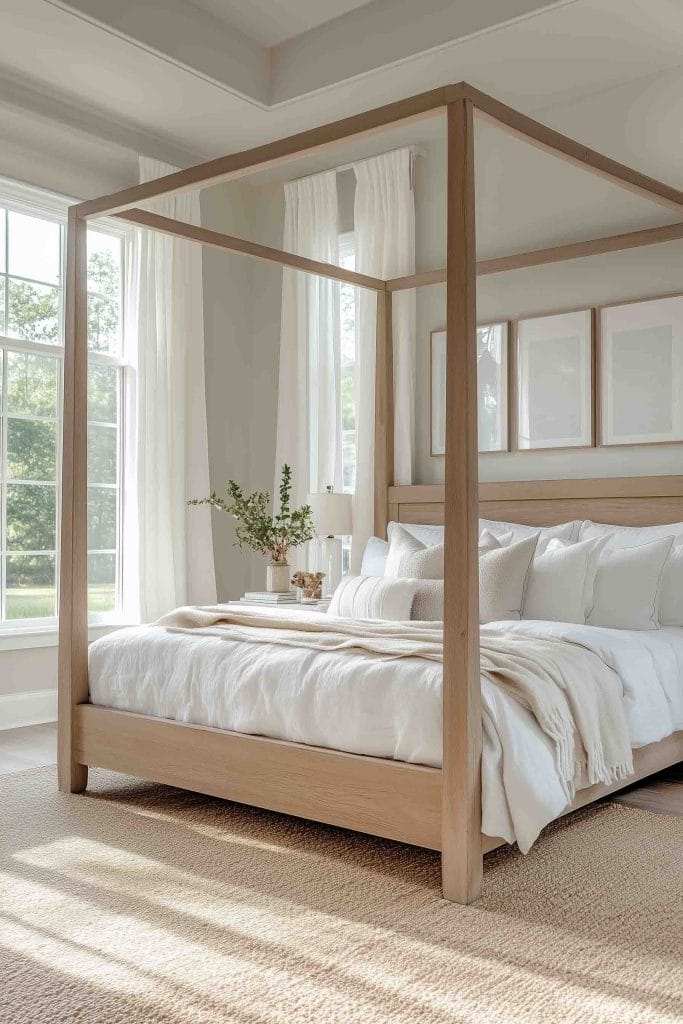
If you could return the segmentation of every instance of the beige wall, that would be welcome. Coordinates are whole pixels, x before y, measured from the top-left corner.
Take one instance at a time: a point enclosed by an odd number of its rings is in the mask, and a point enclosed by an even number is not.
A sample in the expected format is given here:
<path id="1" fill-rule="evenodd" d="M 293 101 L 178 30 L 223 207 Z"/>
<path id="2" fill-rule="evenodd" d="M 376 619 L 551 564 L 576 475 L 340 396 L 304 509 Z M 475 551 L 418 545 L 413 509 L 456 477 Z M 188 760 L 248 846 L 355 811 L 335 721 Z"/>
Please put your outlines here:
<path id="1" fill-rule="evenodd" d="M 479 278 L 477 292 L 479 322 L 600 304 L 683 290 L 683 241 Z M 498 480 L 683 473 L 683 444 L 580 451 L 528 452 L 491 454 L 480 457 L 480 479 Z M 525 250 L 516 238 L 543 235 L 557 243 L 600 235 L 602 231 L 617 230 L 619 210 L 607 218 L 603 227 L 592 225 L 589 216 L 595 199 L 592 180 L 580 191 L 556 195 L 563 226 L 554 233 L 548 209 L 548 179 L 537 181 L 518 172 L 513 183 L 506 179 L 504 187 L 510 207 L 517 195 L 517 220 L 524 223 L 515 224 L 514 210 L 500 210 L 497 238 L 489 215 L 486 224 L 483 257 Z M 417 379 L 415 457 L 417 483 L 443 482 L 444 458 L 430 456 L 429 368 L 430 331 L 445 326 L 445 287 L 433 286 L 417 292 Z M 419 160 L 416 187 L 416 235 L 417 265 L 421 270 L 445 265 L 445 145 L 434 142 L 424 147 L 425 157 Z M 533 222 L 534 190 L 547 195 L 541 212 L 548 224 Z M 658 206 L 627 212 L 656 224 L 662 216 Z M 584 217 L 571 221 L 566 210 L 574 203 L 581 208 L 583 199 Z M 479 203 L 480 220 L 488 216 Z"/>
<path id="2" fill-rule="evenodd" d="M 224 495 L 228 479 L 234 478 L 247 490 L 265 490 L 272 493 L 274 473 L 281 290 L 282 273 L 280 267 L 206 248 L 203 255 L 206 389 L 211 488 Z M 257 189 L 236 182 L 202 192 L 202 223 L 214 229 L 280 246 L 282 242 L 283 199 L 281 186 L 267 186 Z M 265 586 L 264 559 L 234 547 L 234 523 L 224 513 L 214 512 L 212 519 L 218 596 L 220 601 L 240 596 L 247 589 Z"/>

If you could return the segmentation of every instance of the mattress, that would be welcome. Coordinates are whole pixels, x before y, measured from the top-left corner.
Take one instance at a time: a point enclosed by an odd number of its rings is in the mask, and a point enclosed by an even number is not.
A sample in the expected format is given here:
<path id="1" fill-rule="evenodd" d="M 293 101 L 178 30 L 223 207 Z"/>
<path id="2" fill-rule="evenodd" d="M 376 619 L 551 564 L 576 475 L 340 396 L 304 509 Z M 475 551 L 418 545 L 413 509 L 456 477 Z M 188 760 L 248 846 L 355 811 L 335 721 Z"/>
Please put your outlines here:
<path id="1" fill-rule="evenodd" d="M 214 635 L 179 633 L 151 625 L 123 629 L 96 640 L 89 649 L 90 699 L 94 704 L 156 717 L 437 767 L 442 763 L 442 665 L 416 657 L 390 661 L 357 651 L 329 652 L 241 642 Z M 564 811 L 567 799 L 556 770 L 552 747 L 531 714 L 494 683 L 483 678 L 482 812 L 484 833 L 517 843 L 526 852 L 545 825 Z M 619 674 L 633 748 L 652 743 L 683 727 L 683 627 L 640 632 L 540 621 L 488 623 L 486 630 L 563 639 L 594 651 Z"/>

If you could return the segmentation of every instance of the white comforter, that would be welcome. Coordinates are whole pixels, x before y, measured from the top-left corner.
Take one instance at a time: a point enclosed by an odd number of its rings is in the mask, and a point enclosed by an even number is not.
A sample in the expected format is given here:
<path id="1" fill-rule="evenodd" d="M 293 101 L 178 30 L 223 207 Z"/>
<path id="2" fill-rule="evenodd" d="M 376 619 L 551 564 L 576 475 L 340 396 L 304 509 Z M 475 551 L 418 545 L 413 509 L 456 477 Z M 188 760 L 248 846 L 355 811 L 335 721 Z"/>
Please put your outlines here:
<path id="1" fill-rule="evenodd" d="M 389 661 L 357 652 L 325 652 L 231 641 L 208 632 L 176 633 L 153 626 L 125 629 L 101 638 L 90 647 L 90 690 L 92 703 L 154 716 L 434 766 L 441 765 L 441 665 L 418 657 Z M 518 844 L 525 853 L 546 824 L 561 813 L 567 803 L 550 744 L 529 712 L 494 684 L 482 681 L 484 740 L 482 767 L 483 832 Z M 583 645 L 603 658 L 621 677 L 632 746 L 638 747 L 660 739 L 683 727 L 683 628 L 635 632 L 552 622 L 524 621 L 489 624 L 488 629 L 517 632 L 536 637 L 556 637 Z"/>

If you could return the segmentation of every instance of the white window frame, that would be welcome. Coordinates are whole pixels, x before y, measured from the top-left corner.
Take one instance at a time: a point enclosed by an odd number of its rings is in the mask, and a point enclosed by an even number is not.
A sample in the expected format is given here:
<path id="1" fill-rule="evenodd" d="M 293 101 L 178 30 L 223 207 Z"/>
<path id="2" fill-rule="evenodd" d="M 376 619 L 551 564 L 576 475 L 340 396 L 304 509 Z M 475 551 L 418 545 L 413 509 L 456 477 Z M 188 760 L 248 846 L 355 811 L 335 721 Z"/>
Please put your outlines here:
<path id="1" fill-rule="evenodd" d="M 3 354 L 2 383 L 4 387 L 7 368 L 6 352 L 15 352 L 47 355 L 57 359 L 58 392 L 56 424 L 56 456 L 55 579 L 56 601 L 58 606 L 60 570 L 62 459 L 64 340 L 64 290 L 66 255 L 66 230 L 68 206 L 77 200 L 51 193 L 8 179 L 0 178 L 0 208 L 53 221 L 61 226 L 61 256 L 58 315 L 61 344 L 22 341 L 0 334 L 0 349 Z M 122 623 L 124 606 L 123 581 L 124 537 L 123 521 L 125 465 L 126 395 L 128 375 L 132 372 L 130 356 L 124 335 L 125 315 L 125 277 L 126 239 L 131 230 L 119 222 L 103 219 L 90 222 L 89 227 L 98 232 L 120 238 L 122 248 L 120 308 L 120 350 L 118 354 L 88 352 L 89 361 L 115 367 L 118 371 L 118 426 L 117 479 L 115 485 L 97 485 L 118 488 L 116 531 L 117 539 L 116 606 L 112 612 L 88 613 L 92 636 L 106 632 Z M 0 591 L 0 650 L 39 646 L 51 646 L 57 642 L 58 616 L 4 620 L 6 558 L 2 558 L 2 587 Z M 4 472 L 7 465 L 7 410 L 2 408 L 2 460 L 0 467 Z M 2 524 L 6 522 L 6 503 L 7 481 L 0 476 L 2 491 Z M 3 279 L 11 277 L 5 251 L 6 264 Z"/>

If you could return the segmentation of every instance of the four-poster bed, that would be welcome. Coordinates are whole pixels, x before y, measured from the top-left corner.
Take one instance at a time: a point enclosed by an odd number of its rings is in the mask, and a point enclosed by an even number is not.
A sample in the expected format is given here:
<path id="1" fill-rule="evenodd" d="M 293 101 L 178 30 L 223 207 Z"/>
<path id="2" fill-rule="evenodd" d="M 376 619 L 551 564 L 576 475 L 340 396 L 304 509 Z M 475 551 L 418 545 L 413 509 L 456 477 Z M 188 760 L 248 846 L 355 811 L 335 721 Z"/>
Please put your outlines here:
<path id="1" fill-rule="evenodd" d="M 680 224 L 476 263 L 474 213 L 474 115 L 483 116 L 524 139 L 669 209 L 683 211 L 683 193 L 584 147 L 464 84 L 445 87 L 245 152 L 215 160 L 69 209 L 67 261 L 59 690 L 59 786 L 66 792 L 86 789 L 88 765 L 129 772 L 145 778 L 440 850 L 444 897 L 466 904 L 477 897 L 481 884 L 482 854 L 502 841 L 481 834 L 481 730 L 477 544 L 479 515 L 542 526 L 581 516 L 624 526 L 683 521 L 683 477 L 541 482 L 478 485 L 475 276 L 683 237 Z M 445 523 L 443 711 L 443 764 L 442 769 L 175 722 L 89 704 L 87 659 L 86 226 L 88 218 L 108 214 L 144 227 L 374 290 L 377 295 L 375 478 L 375 532 L 383 536 L 388 521 Z M 447 121 L 448 159 L 447 268 L 386 282 L 133 208 L 136 203 L 188 188 L 206 186 L 402 121 L 445 112 Z M 392 291 L 447 282 L 447 372 L 446 477 L 444 487 L 393 487 Z M 636 774 L 618 784 L 581 790 L 570 810 L 683 758 L 683 733 L 634 752 Z"/>

